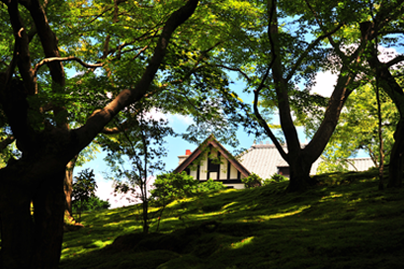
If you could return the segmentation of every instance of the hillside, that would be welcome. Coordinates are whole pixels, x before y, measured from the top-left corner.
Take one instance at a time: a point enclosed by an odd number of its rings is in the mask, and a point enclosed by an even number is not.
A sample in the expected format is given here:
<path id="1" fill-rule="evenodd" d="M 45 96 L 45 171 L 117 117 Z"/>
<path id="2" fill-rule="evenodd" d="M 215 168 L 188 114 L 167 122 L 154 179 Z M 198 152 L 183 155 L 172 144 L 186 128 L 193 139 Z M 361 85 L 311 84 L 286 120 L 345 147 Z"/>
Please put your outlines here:
<path id="1" fill-rule="evenodd" d="M 157 226 L 156 221 L 151 228 L 151 235 L 141 235 L 140 207 L 134 206 L 83 215 L 83 223 L 86 227 L 78 231 L 65 233 L 60 268 L 157 268 L 161 269 L 178 268 L 353 268 L 402 268 L 404 261 L 404 189 L 377 190 L 376 172 L 325 175 L 318 178 L 321 184 L 303 193 L 286 194 L 282 191 L 287 185 L 280 183 L 258 188 L 243 190 L 228 190 L 208 196 L 175 202 L 166 209 L 161 220 L 159 233 L 155 233 Z"/>

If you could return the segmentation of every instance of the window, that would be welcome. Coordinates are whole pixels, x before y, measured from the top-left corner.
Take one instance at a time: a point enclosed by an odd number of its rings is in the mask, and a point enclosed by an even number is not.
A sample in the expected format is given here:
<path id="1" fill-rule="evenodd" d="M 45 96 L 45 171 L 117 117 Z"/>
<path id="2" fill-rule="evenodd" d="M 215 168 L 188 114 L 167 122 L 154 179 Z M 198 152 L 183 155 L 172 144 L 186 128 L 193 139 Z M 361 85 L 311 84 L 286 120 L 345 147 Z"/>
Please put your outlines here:
<path id="1" fill-rule="evenodd" d="M 218 161 L 216 160 L 214 161 L 210 159 L 208 159 L 208 171 L 211 172 L 219 172 L 219 164 L 213 162 L 217 161 L 216 162 Z"/>

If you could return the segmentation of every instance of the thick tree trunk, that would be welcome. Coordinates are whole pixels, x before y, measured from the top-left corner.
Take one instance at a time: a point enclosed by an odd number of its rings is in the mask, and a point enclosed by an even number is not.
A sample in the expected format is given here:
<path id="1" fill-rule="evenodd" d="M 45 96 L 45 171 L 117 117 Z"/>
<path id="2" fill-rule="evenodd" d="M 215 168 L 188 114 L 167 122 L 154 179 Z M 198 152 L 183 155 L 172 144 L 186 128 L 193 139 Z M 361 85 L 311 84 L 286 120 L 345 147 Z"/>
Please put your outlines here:
<path id="1" fill-rule="evenodd" d="M 310 172 L 313 162 L 306 160 L 308 159 L 305 155 L 295 156 L 290 156 L 289 164 L 290 174 L 290 180 L 289 184 L 287 188 L 287 192 L 291 192 L 302 191 L 306 190 L 309 187 L 315 185 L 317 181 L 310 177 Z"/>
<path id="2" fill-rule="evenodd" d="M 34 210 L 35 232 L 35 240 L 36 250 L 32 268 L 58 268 L 60 257 L 63 238 L 63 230 L 65 206 L 65 197 L 63 187 L 65 175 L 65 169 L 63 168 L 54 174 L 47 177 L 39 188 L 33 200 Z"/>
<path id="3" fill-rule="evenodd" d="M 61 165 L 59 171 L 49 173 L 35 172 L 34 166 L 38 167 L 39 163 L 24 164 L 25 167 L 33 168 L 20 171 L 14 167 L 3 168 L 0 174 L 1 180 L 0 216 L 2 222 L 1 229 L 2 243 L 0 268 L 36 268 L 58 268 L 63 237 L 63 221 L 65 206 L 65 199 L 63 187 L 65 169 Z M 30 186 L 24 186 L 24 182 L 28 182 L 33 181 L 41 182 L 38 186 L 34 187 Z M 31 212 L 31 201 L 33 205 L 33 212 Z"/>
<path id="4" fill-rule="evenodd" d="M 8 207 L 2 207 L 0 212 L 1 218 L 1 227 L 2 243 L 0 259 L 0 268 L 30 268 L 34 250 L 33 225 L 30 209 L 30 201 L 19 189 L 18 192 L 10 192 L 10 195 L 6 199 L 10 201 Z"/>
<path id="5" fill-rule="evenodd" d="M 403 172 L 404 168 L 404 120 L 401 118 L 397 126 L 394 134 L 395 142 L 392 149 L 390 157 L 389 172 L 389 179 L 387 187 L 399 187 L 402 185 L 402 181 L 404 174 Z"/>

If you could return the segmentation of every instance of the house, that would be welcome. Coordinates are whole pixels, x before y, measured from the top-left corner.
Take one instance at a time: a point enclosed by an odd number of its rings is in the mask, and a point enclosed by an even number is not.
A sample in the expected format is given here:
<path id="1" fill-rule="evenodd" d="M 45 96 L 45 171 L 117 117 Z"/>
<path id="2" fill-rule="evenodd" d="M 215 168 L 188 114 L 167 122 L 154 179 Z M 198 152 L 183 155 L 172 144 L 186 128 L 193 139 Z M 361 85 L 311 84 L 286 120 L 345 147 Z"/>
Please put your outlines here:
<path id="1" fill-rule="evenodd" d="M 198 180 L 203 181 L 210 178 L 221 181 L 225 185 L 230 188 L 243 189 L 244 185 L 241 181 L 241 179 L 248 176 L 253 172 L 263 179 L 271 178 L 275 174 L 279 174 L 290 177 L 289 166 L 287 162 L 283 160 L 275 145 L 267 143 L 253 144 L 252 147 L 236 157 L 232 156 L 216 139 L 212 134 L 194 151 L 187 150 L 185 155 L 179 156 L 179 166 L 173 171 L 178 173 L 184 171 Z M 348 170 L 353 171 L 365 171 L 375 166 L 370 158 L 353 158 L 348 160 Z M 320 158 L 313 163 L 310 173 L 310 175 L 315 175 L 321 161 Z"/>
<path id="2" fill-rule="evenodd" d="M 205 181 L 210 178 L 214 180 L 221 181 L 226 186 L 230 188 L 240 189 L 244 188 L 244 184 L 241 181 L 241 179 L 250 175 L 250 172 L 233 156 L 219 143 L 213 135 L 210 135 L 197 149 L 192 152 L 189 150 L 186 151 L 186 155 L 179 156 L 179 166 L 174 171 L 174 173 L 178 173 L 185 171 L 199 181 Z"/>

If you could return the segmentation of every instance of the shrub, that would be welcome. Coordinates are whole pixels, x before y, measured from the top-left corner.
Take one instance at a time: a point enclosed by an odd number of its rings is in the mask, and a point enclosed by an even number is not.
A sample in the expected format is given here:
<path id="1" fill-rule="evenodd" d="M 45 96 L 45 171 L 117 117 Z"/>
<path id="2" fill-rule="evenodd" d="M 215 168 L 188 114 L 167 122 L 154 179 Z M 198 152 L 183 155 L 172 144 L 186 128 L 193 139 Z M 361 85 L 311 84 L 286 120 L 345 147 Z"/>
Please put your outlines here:
<path id="1" fill-rule="evenodd" d="M 277 183 L 284 182 L 289 180 L 288 178 L 282 175 L 276 173 L 272 175 L 270 179 L 265 179 L 263 183 L 263 185 L 267 185 L 273 183 Z"/>
<path id="2" fill-rule="evenodd" d="M 257 187 L 262 185 L 262 179 L 257 175 L 253 173 L 251 175 L 245 178 L 243 178 L 240 180 L 244 183 L 245 187 L 246 188 L 250 188 Z"/>
<path id="3" fill-rule="evenodd" d="M 195 195 L 197 192 L 197 188 L 198 182 L 193 177 L 186 174 L 186 171 L 181 173 L 170 173 L 166 174 L 158 175 L 153 185 L 154 189 L 151 190 L 152 198 L 154 198 L 154 202 L 159 206 L 164 206 L 176 200 L 181 199 Z"/>
<path id="4" fill-rule="evenodd" d="M 214 192 L 226 189 L 226 188 L 221 181 L 215 181 L 211 179 L 208 179 L 207 181 L 200 183 L 199 184 L 197 190 L 198 193 L 203 193 Z"/>
<path id="5" fill-rule="evenodd" d="M 80 205 L 81 207 L 81 211 L 84 212 L 95 211 L 100 210 L 107 209 L 111 206 L 109 202 L 107 201 L 101 200 L 99 197 L 93 196 L 87 200 L 83 202 L 82 206 L 79 204 L 77 200 L 72 202 L 72 208 L 74 212 L 76 212 L 80 211 Z"/>

